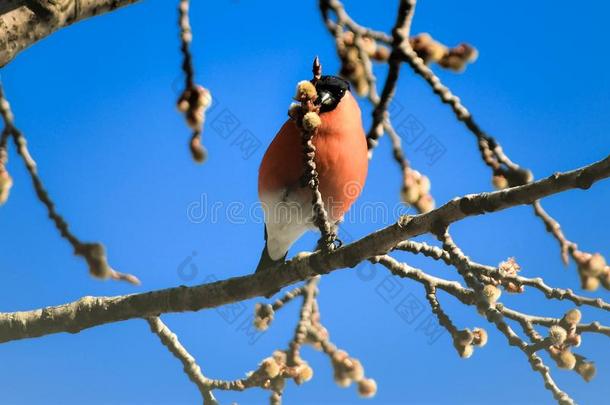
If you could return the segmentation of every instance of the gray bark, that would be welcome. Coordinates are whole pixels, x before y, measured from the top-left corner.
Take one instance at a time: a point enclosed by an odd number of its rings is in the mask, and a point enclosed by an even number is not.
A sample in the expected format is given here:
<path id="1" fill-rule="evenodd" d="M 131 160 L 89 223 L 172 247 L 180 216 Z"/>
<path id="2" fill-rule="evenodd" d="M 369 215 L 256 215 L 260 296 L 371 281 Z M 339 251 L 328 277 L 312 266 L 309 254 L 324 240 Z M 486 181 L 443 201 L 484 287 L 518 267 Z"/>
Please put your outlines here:
<path id="1" fill-rule="evenodd" d="M 145 293 L 114 297 L 85 297 L 69 304 L 24 312 L 0 313 L 0 343 L 15 340 L 63 332 L 77 333 L 84 329 L 108 323 L 137 318 L 156 316 L 163 313 L 193 311 L 220 306 L 264 295 L 317 274 L 354 266 L 369 258 L 386 253 L 402 241 L 435 230 L 470 216 L 479 215 L 533 202 L 544 197 L 574 188 L 587 189 L 596 181 L 610 177 L 610 155 L 604 159 L 583 168 L 561 174 L 555 174 L 545 179 L 525 185 L 490 193 L 473 194 L 454 199 L 437 209 L 421 215 L 400 217 L 396 223 L 373 233 L 353 243 L 328 253 L 319 252 L 292 260 L 277 270 L 243 276 L 192 287 L 181 286 Z"/>
<path id="2" fill-rule="evenodd" d="M 82 20 L 109 12 L 121 7 L 134 3 L 139 0 L 1 0 L 0 5 L 0 67 L 5 66 L 20 52 L 45 37 L 60 29 Z"/>

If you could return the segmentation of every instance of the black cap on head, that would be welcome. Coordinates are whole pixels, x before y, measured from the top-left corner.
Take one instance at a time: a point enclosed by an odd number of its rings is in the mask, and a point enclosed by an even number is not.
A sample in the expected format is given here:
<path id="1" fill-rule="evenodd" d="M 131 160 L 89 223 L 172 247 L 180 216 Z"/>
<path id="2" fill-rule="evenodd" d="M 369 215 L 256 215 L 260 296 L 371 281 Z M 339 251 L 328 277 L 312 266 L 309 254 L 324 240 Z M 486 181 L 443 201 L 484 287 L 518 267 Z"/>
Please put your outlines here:
<path id="1" fill-rule="evenodd" d="M 331 111 L 336 107 L 350 87 L 349 83 L 345 80 L 336 76 L 321 76 L 315 85 L 318 95 L 316 103 L 320 105 L 320 113 Z"/>

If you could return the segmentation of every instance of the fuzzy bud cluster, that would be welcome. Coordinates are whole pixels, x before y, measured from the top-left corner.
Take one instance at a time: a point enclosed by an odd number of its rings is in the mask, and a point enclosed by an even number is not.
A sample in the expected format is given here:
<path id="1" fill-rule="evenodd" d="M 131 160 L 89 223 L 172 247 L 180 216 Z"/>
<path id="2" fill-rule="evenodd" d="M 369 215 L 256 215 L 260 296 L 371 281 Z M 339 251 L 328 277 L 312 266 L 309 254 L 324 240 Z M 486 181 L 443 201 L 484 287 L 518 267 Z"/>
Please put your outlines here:
<path id="1" fill-rule="evenodd" d="M 104 246 L 99 243 L 86 243 L 79 246 L 77 252 L 75 253 L 85 258 L 89 268 L 89 273 L 96 278 L 105 279 L 111 278 L 112 270 L 108 263 Z"/>
<path id="2" fill-rule="evenodd" d="M 562 326 L 558 325 L 554 325 L 549 328 L 549 338 L 552 343 L 553 346 L 557 346 L 558 347 L 562 346 L 565 342 L 567 338 L 568 333 L 567 332 Z"/>
<path id="3" fill-rule="evenodd" d="M 554 325 L 549 330 L 549 338 L 553 343 L 548 350 L 552 358 L 556 363 L 559 368 L 570 370 L 574 370 L 588 382 L 592 379 L 596 371 L 594 364 L 588 361 L 582 356 L 576 354 L 571 351 L 571 346 L 578 346 L 573 344 L 573 336 L 581 337 L 577 335 L 570 336 L 569 332 L 558 325 Z M 577 343 L 580 344 L 580 338 Z"/>
<path id="4" fill-rule="evenodd" d="M 497 190 L 501 190 L 509 187 L 508 179 L 502 174 L 498 174 L 494 174 L 492 178 L 492 183 L 495 189 Z"/>
<path id="5" fill-rule="evenodd" d="M 312 82 L 303 79 L 297 86 L 294 98 L 294 100 L 299 101 L 290 105 L 288 112 L 289 117 L 297 122 L 297 125 L 303 128 L 307 132 L 312 133 L 320 126 L 322 122 L 316 108 L 313 103 L 317 97 L 317 92 L 315 86 Z"/>
<path id="6" fill-rule="evenodd" d="M 259 368 L 267 377 L 271 379 L 275 378 L 281 374 L 282 368 L 284 365 L 278 362 L 276 358 L 272 357 L 268 357 L 260 363 Z"/>
<path id="7" fill-rule="evenodd" d="M 581 321 L 582 317 L 581 311 L 575 308 L 570 310 L 565 313 L 562 319 L 562 323 L 571 327 L 573 327 L 577 325 Z"/>
<path id="8" fill-rule="evenodd" d="M 97 243 L 81 243 L 75 247 L 75 254 L 84 258 L 88 265 L 90 274 L 94 277 L 101 279 L 113 279 L 126 281 L 134 285 L 139 285 L 140 281 L 138 278 L 130 274 L 126 274 L 118 272 L 110 267 L 106 255 L 106 251 L 104 245 Z"/>
<path id="9" fill-rule="evenodd" d="M 299 357 L 295 358 L 295 364 L 291 366 L 287 365 L 288 356 L 286 352 L 278 350 L 274 352 L 272 356 L 265 359 L 260 363 L 259 368 L 256 373 L 261 373 L 264 377 L 270 381 L 263 381 L 263 387 L 278 386 L 279 382 L 278 380 L 282 380 L 282 387 L 286 378 L 292 378 L 296 384 L 300 385 L 310 380 L 313 376 L 313 370 L 308 363 Z"/>
<path id="10" fill-rule="evenodd" d="M 372 38 L 363 35 L 358 42 L 353 32 L 349 31 L 343 33 L 339 40 L 337 48 L 341 64 L 340 75 L 350 81 L 358 95 L 363 96 L 369 92 L 370 86 L 362 54 L 364 53 L 369 59 L 382 62 L 389 60 L 390 50 L 386 47 L 379 44 Z M 444 68 L 458 72 L 463 71 L 468 64 L 474 62 L 478 56 L 478 51 L 470 45 L 463 43 L 453 48 L 448 47 L 436 41 L 426 32 L 410 38 L 410 43 L 413 49 L 426 64 L 435 63 Z"/>
<path id="11" fill-rule="evenodd" d="M 369 92 L 370 88 L 365 65 L 360 52 L 364 52 L 370 59 L 380 61 L 388 61 L 390 53 L 388 48 L 378 45 L 376 41 L 371 38 L 364 36 L 360 40 L 357 44 L 353 32 L 347 31 L 341 37 L 339 46 L 337 47 L 341 65 L 340 75 L 350 82 L 353 86 L 356 93 L 360 96 L 364 96 Z M 359 50 L 358 46 L 362 47 Z"/>
<path id="12" fill-rule="evenodd" d="M 516 262 L 515 258 L 512 257 L 502 262 L 498 266 L 498 270 L 501 277 L 516 277 L 521 268 L 519 264 Z M 520 293 L 524 292 L 524 286 L 516 283 L 513 281 L 507 281 L 502 283 L 506 292 L 513 293 Z"/>
<path id="13" fill-rule="evenodd" d="M 322 341 L 327 341 L 329 338 L 329 333 L 327 329 L 323 326 L 312 319 L 311 327 L 316 331 L 316 336 L 310 335 L 312 334 L 307 334 L 305 342 L 311 346 L 315 349 L 319 351 L 323 349 Z"/>
<path id="14" fill-rule="evenodd" d="M 558 348 L 554 346 L 549 347 L 549 352 L 551 356 L 556 363 L 559 368 L 571 370 L 575 368 L 576 362 L 576 358 L 574 354 L 570 351 L 569 347 L 562 348 Z"/>
<path id="15" fill-rule="evenodd" d="M 474 351 L 474 346 L 482 347 L 485 346 L 488 340 L 488 334 L 483 328 L 474 328 L 473 330 L 467 329 L 460 330 L 455 333 L 453 337 L 453 344 L 461 358 L 467 358 L 471 357 Z"/>
<path id="16" fill-rule="evenodd" d="M 576 326 L 580 323 L 582 316 L 581 312 L 577 309 L 573 309 L 566 312 L 560 321 L 560 323 L 549 328 L 549 334 L 548 338 L 551 342 L 549 349 L 549 353 L 559 368 L 576 371 L 584 380 L 588 382 L 594 377 L 596 370 L 594 363 L 586 360 L 583 356 L 576 354 L 571 351 L 571 347 L 578 347 L 581 343 L 581 337 L 576 331 Z"/>
<path id="17" fill-rule="evenodd" d="M 254 325 L 257 330 L 263 331 L 267 329 L 274 318 L 274 312 L 273 307 L 269 304 L 265 304 L 257 303 L 255 306 L 255 312 Z"/>
<path id="18" fill-rule="evenodd" d="M 501 295 L 501 290 L 492 284 L 487 284 L 482 288 L 479 300 L 477 304 L 477 309 L 480 314 L 484 314 L 489 308 L 494 306 Z"/>
<path id="19" fill-rule="evenodd" d="M 585 358 L 581 356 L 576 356 L 577 360 L 574 369 L 583 379 L 587 382 L 591 381 L 594 377 L 596 373 L 596 368 L 594 363 L 585 359 Z"/>
<path id="20" fill-rule="evenodd" d="M 294 374 L 295 374 L 293 378 L 296 384 L 300 385 L 311 380 L 313 377 L 313 370 L 306 361 L 301 360 L 301 361 L 295 368 Z"/>
<path id="21" fill-rule="evenodd" d="M 563 328 L 566 332 L 566 336 L 563 343 L 563 346 L 571 346 L 576 347 L 580 346 L 581 342 L 581 335 L 576 332 L 576 326 L 580 323 L 582 316 L 581 312 L 575 308 L 566 312 L 562 318 L 558 327 Z M 551 327 L 552 330 L 555 327 Z M 551 329 L 549 332 L 552 333 Z"/>
<path id="22" fill-rule="evenodd" d="M 361 397 L 366 398 L 371 398 L 376 394 L 377 390 L 377 385 L 375 380 L 370 378 L 364 378 L 358 382 L 358 392 Z"/>
<path id="23" fill-rule="evenodd" d="M 286 356 L 285 352 L 277 351 L 270 357 L 266 358 L 259 364 L 259 368 L 254 372 L 248 373 L 248 379 L 253 380 L 262 388 L 278 392 L 283 390 L 285 385 L 286 360 Z"/>
<path id="24" fill-rule="evenodd" d="M 177 101 L 177 107 L 180 112 L 184 113 L 187 123 L 191 128 L 193 130 L 200 130 L 203 124 L 205 110 L 212 104 L 212 98 L 210 92 L 200 85 L 195 85 L 194 87 L 185 89 Z"/>
<path id="25" fill-rule="evenodd" d="M 177 101 L 177 107 L 180 112 L 184 113 L 186 121 L 190 128 L 194 131 L 195 135 L 190 140 L 189 146 L 193 159 L 198 163 L 202 163 L 206 158 L 206 153 L 205 149 L 202 145 L 200 136 L 205 118 L 205 112 L 212 102 L 212 98 L 210 92 L 200 85 L 195 85 L 185 89 Z"/>
<path id="26" fill-rule="evenodd" d="M 430 194 L 431 184 L 429 178 L 416 170 L 406 167 L 403 174 L 403 185 L 401 189 L 401 198 L 404 203 L 415 206 L 418 211 L 424 213 L 433 210 L 435 206 L 434 200 Z"/>
<path id="27" fill-rule="evenodd" d="M 454 48 L 450 48 L 433 39 L 428 33 L 421 33 L 411 38 L 410 42 L 413 49 L 426 64 L 435 63 L 444 68 L 454 71 L 459 72 L 463 71 L 468 64 L 474 62 L 478 56 L 478 51 L 470 45 L 465 43 L 460 44 Z"/>
<path id="28" fill-rule="evenodd" d="M 601 254 L 597 253 L 592 254 L 576 250 L 573 255 L 578 267 L 578 271 L 580 276 L 582 288 L 588 291 L 596 291 L 600 285 L 609 290 L 610 290 L 610 268 L 605 259 Z"/>
<path id="29" fill-rule="evenodd" d="M 317 91 L 314 84 L 307 80 L 303 80 L 298 83 L 294 99 L 299 102 L 303 100 L 303 99 L 308 100 L 315 100 L 317 96 Z"/>
<path id="30" fill-rule="evenodd" d="M 319 115 L 315 112 L 311 111 L 306 113 L 303 117 L 302 124 L 303 127 L 306 131 L 311 132 L 315 131 L 321 124 L 321 119 Z"/>
<path id="31" fill-rule="evenodd" d="M 376 392 L 377 388 L 376 382 L 372 379 L 365 377 L 365 372 L 361 362 L 357 359 L 349 356 L 347 352 L 343 350 L 336 350 L 332 355 L 331 359 L 334 372 L 334 378 L 336 383 L 341 387 L 348 387 L 354 382 L 356 382 L 358 386 L 358 391 L 360 396 L 367 398 L 374 396 Z"/>

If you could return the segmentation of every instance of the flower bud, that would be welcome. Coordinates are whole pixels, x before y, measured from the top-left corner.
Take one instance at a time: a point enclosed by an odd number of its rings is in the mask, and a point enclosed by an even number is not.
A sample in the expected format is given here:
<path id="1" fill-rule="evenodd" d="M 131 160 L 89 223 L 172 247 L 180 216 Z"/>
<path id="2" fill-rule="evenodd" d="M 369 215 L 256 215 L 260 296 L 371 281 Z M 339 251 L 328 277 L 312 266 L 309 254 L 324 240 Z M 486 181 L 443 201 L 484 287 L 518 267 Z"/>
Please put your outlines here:
<path id="1" fill-rule="evenodd" d="M 594 377 L 596 373 L 596 368 L 593 362 L 587 362 L 589 361 L 578 361 L 575 367 L 575 371 L 587 382 L 591 381 Z"/>
<path id="2" fill-rule="evenodd" d="M 420 191 L 418 187 L 414 186 L 410 187 L 403 187 L 401 191 L 401 198 L 406 204 L 410 204 L 411 205 L 416 203 L 419 199 L 420 195 Z"/>
<path id="3" fill-rule="evenodd" d="M 573 353 L 568 350 L 565 350 L 561 352 L 555 357 L 555 360 L 559 368 L 566 369 L 570 370 L 574 368 L 576 363 L 576 358 Z"/>
<path id="4" fill-rule="evenodd" d="M 200 163 L 204 162 L 207 156 L 206 150 L 201 143 L 201 139 L 198 137 L 193 137 L 190 142 L 189 145 L 192 157 L 195 162 Z"/>
<path id="5" fill-rule="evenodd" d="M 581 346 L 581 342 L 582 340 L 581 335 L 574 333 L 569 335 L 568 335 L 565 341 L 566 344 L 570 346 L 577 347 Z"/>
<path id="6" fill-rule="evenodd" d="M 600 284 L 600 282 L 599 278 L 592 276 L 582 276 L 581 279 L 581 287 L 585 290 L 589 291 L 593 291 L 597 290 Z"/>
<path id="7" fill-rule="evenodd" d="M 270 357 L 265 359 L 261 362 L 260 367 L 267 376 L 272 379 L 276 377 L 280 374 L 280 367 L 278 363 L 273 357 Z"/>
<path id="8" fill-rule="evenodd" d="M 500 290 L 496 287 L 494 285 L 488 284 L 483 287 L 482 291 L 482 295 L 484 300 L 491 305 L 494 305 L 500 296 L 501 294 L 501 290 Z"/>
<path id="9" fill-rule="evenodd" d="M 433 210 L 435 206 L 435 202 L 431 195 L 429 194 L 425 194 L 424 196 L 423 194 L 415 204 L 419 211 L 423 213 L 429 212 L 429 211 Z"/>
<path id="10" fill-rule="evenodd" d="M 301 113 L 302 109 L 300 104 L 296 103 L 291 103 L 291 104 L 288 111 L 288 115 L 291 119 L 296 120 L 298 119 Z"/>
<path id="11" fill-rule="evenodd" d="M 567 336 L 567 331 L 562 327 L 558 325 L 554 325 L 549 328 L 549 337 L 553 345 L 558 346 L 562 345 L 566 340 Z"/>
<path id="12" fill-rule="evenodd" d="M 488 340 L 488 335 L 486 331 L 484 329 L 480 328 L 474 328 L 473 331 L 473 338 L 472 343 L 475 345 L 480 347 L 485 346 Z"/>
<path id="13" fill-rule="evenodd" d="M 79 246 L 76 253 L 84 258 L 87 262 L 89 267 L 89 271 L 91 275 L 97 278 L 104 279 L 111 277 L 113 271 L 108 264 L 105 249 L 103 245 L 99 243 L 86 243 Z"/>
<path id="14" fill-rule="evenodd" d="M 295 382 L 299 385 L 310 380 L 313 376 L 313 370 L 308 364 L 304 363 L 297 367 L 297 374 L 295 378 L 294 377 Z"/>
<path id="15" fill-rule="evenodd" d="M 309 132 L 313 131 L 318 128 L 321 124 L 321 119 L 319 115 L 315 112 L 307 112 L 303 118 L 302 124 L 304 129 Z"/>
<path id="16" fill-rule="evenodd" d="M 277 350 L 273 352 L 272 356 L 276 361 L 279 364 L 284 364 L 286 363 L 287 357 L 286 352 L 279 350 Z"/>
<path id="17" fill-rule="evenodd" d="M 495 189 L 499 190 L 504 189 L 508 187 L 508 181 L 505 176 L 501 175 L 494 175 L 492 178 L 492 183 Z"/>
<path id="18" fill-rule="evenodd" d="M 186 112 L 186 116 L 185 114 L 186 121 L 190 128 L 194 131 L 198 130 L 203 125 L 204 115 L 204 109 L 199 107 L 194 108 L 189 108 Z"/>
<path id="19" fill-rule="evenodd" d="M 587 271 L 587 275 L 596 277 L 600 275 L 604 270 L 606 266 L 606 262 L 604 257 L 598 253 L 594 253 L 588 261 Z"/>
<path id="20" fill-rule="evenodd" d="M 523 285 L 518 285 L 512 282 L 508 282 L 504 287 L 506 292 L 515 294 L 522 293 L 524 292 L 525 288 Z"/>
<path id="21" fill-rule="evenodd" d="M 344 376 L 335 376 L 334 380 L 337 385 L 342 388 L 345 388 L 350 386 L 352 382 L 352 380 Z"/>
<path id="22" fill-rule="evenodd" d="M 303 98 L 308 99 L 306 100 L 311 100 L 317 97 L 317 92 L 315 86 L 309 81 L 305 80 L 298 83 L 296 93 L 294 97 L 295 100 L 299 101 Z"/>
<path id="23" fill-rule="evenodd" d="M 363 379 L 358 382 L 358 392 L 360 396 L 365 398 L 369 398 L 373 397 L 376 393 L 377 389 L 377 385 L 375 380 L 368 378 L 367 379 Z"/>
<path id="24" fill-rule="evenodd" d="M 418 182 L 420 186 L 420 190 L 421 194 L 427 194 L 430 192 L 431 188 L 431 184 L 430 179 L 426 176 L 421 176 L 421 177 Z"/>
<path id="25" fill-rule="evenodd" d="M 509 257 L 508 259 L 502 262 L 498 265 L 498 268 L 502 275 L 506 275 L 513 276 L 517 275 L 521 268 L 519 264 L 516 261 L 514 257 Z"/>
<path id="26" fill-rule="evenodd" d="M 344 360 L 348 358 L 348 353 L 343 350 L 338 350 L 334 352 L 332 357 L 332 361 L 336 363 L 343 363 Z"/>
<path id="27" fill-rule="evenodd" d="M 346 368 L 346 374 L 348 378 L 358 381 L 364 377 L 364 369 L 361 363 L 358 359 L 353 358 L 349 358 L 343 361 Z"/>
<path id="28" fill-rule="evenodd" d="M 212 96 L 210 91 L 203 87 L 197 84 L 196 89 L 198 97 L 197 101 L 197 105 L 202 107 L 206 110 L 212 103 Z"/>
<path id="29" fill-rule="evenodd" d="M 274 312 L 273 307 L 269 304 L 263 304 L 257 303 L 255 306 L 255 313 L 254 326 L 259 330 L 266 330 L 271 322 L 273 321 L 274 317 Z"/>
<path id="30" fill-rule="evenodd" d="M 466 359 L 471 357 L 474 351 L 474 347 L 470 344 L 466 345 L 457 347 L 458 352 L 460 356 L 460 357 Z"/>
<path id="31" fill-rule="evenodd" d="M 455 338 L 454 338 L 457 343 L 462 346 L 465 345 L 472 343 L 474 336 L 473 332 L 472 332 L 468 329 L 463 329 L 465 330 L 460 330 L 456 333 Z"/>
<path id="32" fill-rule="evenodd" d="M 278 392 L 283 390 L 285 386 L 285 379 L 280 377 L 281 378 L 276 378 L 271 380 L 270 390 L 271 389 L 274 391 Z"/>
<path id="33" fill-rule="evenodd" d="M 187 111 L 189 107 L 189 103 L 188 100 L 182 97 L 177 101 L 177 108 L 180 112 L 184 112 L 183 113 Z"/>
<path id="34" fill-rule="evenodd" d="M 580 311 L 578 309 L 574 308 L 566 312 L 563 317 L 562 320 L 566 322 L 568 325 L 573 326 L 577 325 L 581 321 L 582 315 Z"/>

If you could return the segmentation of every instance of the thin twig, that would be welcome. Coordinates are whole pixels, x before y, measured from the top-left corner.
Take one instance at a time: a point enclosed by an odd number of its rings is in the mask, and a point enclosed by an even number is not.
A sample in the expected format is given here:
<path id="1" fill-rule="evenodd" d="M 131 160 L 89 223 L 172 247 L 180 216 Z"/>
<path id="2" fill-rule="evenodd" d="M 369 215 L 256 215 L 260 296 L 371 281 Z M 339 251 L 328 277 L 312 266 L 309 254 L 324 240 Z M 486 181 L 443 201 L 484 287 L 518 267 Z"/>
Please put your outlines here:
<path id="1" fill-rule="evenodd" d="M 2 138 L 2 143 L 6 143 L 6 134 L 10 134 L 20 156 L 24 162 L 31 179 L 38 198 L 46 208 L 49 216 L 62 237 L 68 241 L 74 250 L 74 254 L 82 257 L 87 261 L 90 275 L 102 279 L 110 279 L 125 281 L 136 285 L 140 284 L 139 279 L 133 275 L 119 272 L 111 268 L 108 263 L 104 246 L 100 243 L 86 243 L 79 240 L 70 230 L 67 221 L 57 212 L 54 204 L 44 186 L 39 176 L 37 166 L 28 149 L 26 139 L 22 132 L 14 125 L 14 116 L 5 97 L 3 88 L 0 83 L 0 114 L 4 121 L 5 126 Z"/>
<path id="2" fill-rule="evenodd" d="M 167 347 L 170 352 L 183 364 L 184 371 L 192 382 L 195 383 L 201 394 L 205 405 L 214 405 L 218 404 L 210 388 L 210 381 L 202 374 L 201 369 L 194 358 L 180 342 L 175 334 L 163 323 L 159 317 L 149 317 L 147 320 L 152 332 L 157 334 L 163 345 Z"/>

